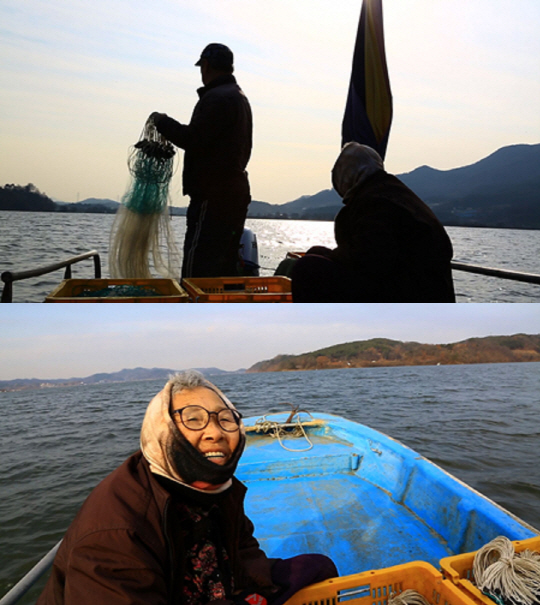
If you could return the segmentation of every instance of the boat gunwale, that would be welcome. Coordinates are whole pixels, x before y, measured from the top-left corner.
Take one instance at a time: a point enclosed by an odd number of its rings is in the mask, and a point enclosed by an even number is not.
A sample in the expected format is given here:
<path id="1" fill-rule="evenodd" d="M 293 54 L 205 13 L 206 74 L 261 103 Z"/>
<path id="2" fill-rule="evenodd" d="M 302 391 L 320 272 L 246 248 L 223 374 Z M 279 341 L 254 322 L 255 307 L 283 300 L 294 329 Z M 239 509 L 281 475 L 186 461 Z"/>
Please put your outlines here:
<path id="1" fill-rule="evenodd" d="M 403 457 L 403 464 L 407 461 L 411 463 L 411 468 L 407 470 L 410 477 L 413 467 L 434 471 L 446 480 L 450 486 L 454 483 L 459 487 L 458 495 L 479 502 L 483 501 L 501 514 L 513 520 L 517 525 L 530 532 L 533 536 L 540 535 L 540 530 L 522 519 L 517 515 L 432 461 L 397 439 L 361 423 L 347 419 L 335 414 L 319 412 L 305 412 L 310 416 L 310 420 L 302 421 L 302 425 L 307 429 L 308 434 L 313 431 L 323 431 L 326 438 L 334 438 L 341 443 L 347 443 L 354 447 L 357 446 L 350 434 L 355 432 L 359 438 L 367 440 L 372 452 L 382 456 L 382 452 L 372 446 L 378 444 L 390 451 L 395 455 Z M 401 494 L 369 480 L 366 476 L 362 478 L 388 493 L 394 501 L 408 508 L 404 498 L 406 493 L 408 481 L 404 482 Z M 256 426 L 261 417 L 252 416 L 243 419 L 248 438 L 258 433 Z M 287 412 L 268 413 L 264 418 L 270 421 L 277 422 L 290 416 Z M 282 423 L 291 426 L 297 426 L 296 422 Z M 468 514 L 474 513 L 475 508 L 471 507 Z M 242 468 L 242 460 L 239 466 L 239 472 Z M 304 452 L 305 456 L 309 457 L 309 452 Z M 417 516 L 417 511 L 410 509 Z M 359 447 L 356 453 L 361 453 Z"/>

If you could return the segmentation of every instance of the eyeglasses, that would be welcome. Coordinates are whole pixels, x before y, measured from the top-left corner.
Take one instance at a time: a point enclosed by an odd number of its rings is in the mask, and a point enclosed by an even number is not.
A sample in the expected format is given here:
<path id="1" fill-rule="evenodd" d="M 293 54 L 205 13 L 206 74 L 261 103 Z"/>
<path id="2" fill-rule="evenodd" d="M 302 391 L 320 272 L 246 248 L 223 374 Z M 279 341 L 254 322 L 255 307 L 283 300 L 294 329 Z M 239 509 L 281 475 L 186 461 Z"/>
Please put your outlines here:
<path id="1" fill-rule="evenodd" d="M 200 431 L 207 427 L 210 421 L 211 415 L 215 415 L 220 428 L 227 432 L 235 432 L 239 430 L 239 426 L 242 415 L 235 410 L 227 408 L 222 409 L 217 412 L 210 412 L 201 406 L 191 405 L 178 410 L 174 410 L 172 414 L 178 414 L 181 422 L 188 430 Z"/>

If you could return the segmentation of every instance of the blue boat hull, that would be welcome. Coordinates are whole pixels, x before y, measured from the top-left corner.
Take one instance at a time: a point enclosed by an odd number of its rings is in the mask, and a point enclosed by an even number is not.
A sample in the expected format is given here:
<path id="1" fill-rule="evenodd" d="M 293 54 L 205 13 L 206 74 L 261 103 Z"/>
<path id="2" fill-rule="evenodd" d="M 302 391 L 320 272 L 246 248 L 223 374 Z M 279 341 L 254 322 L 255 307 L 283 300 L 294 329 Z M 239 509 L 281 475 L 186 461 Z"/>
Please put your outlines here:
<path id="1" fill-rule="evenodd" d="M 437 567 L 441 558 L 475 550 L 500 534 L 514 540 L 531 538 L 539 532 L 404 445 L 368 427 L 329 414 L 313 414 L 318 425 L 307 428 L 307 433 L 314 446 L 308 451 L 288 451 L 273 437 L 252 432 L 257 418 L 247 418 L 248 436 L 247 447 L 237 472 L 237 477 L 249 487 L 245 510 L 255 525 L 255 534 L 269 557 L 287 557 L 310 552 L 324 553 L 334 560 L 341 575 L 382 568 L 417 560 L 427 561 Z M 283 440 L 283 445 L 291 449 L 302 449 L 308 445 L 304 438 Z M 287 415 L 275 414 L 266 418 L 283 422 Z"/>

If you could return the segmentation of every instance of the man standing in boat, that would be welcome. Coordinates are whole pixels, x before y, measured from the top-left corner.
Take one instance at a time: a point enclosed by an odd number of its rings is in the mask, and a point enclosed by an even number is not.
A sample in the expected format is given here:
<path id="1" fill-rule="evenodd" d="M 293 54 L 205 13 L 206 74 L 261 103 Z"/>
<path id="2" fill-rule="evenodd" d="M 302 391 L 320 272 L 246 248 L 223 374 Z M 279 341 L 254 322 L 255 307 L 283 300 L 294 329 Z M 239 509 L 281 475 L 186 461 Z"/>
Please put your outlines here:
<path id="1" fill-rule="evenodd" d="M 252 115 L 249 102 L 233 75 L 234 68 L 232 51 L 223 44 L 212 43 L 206 47 L 195 65 L 200 67 L 203 86 L 198 89 L 199 100 L 195 107 L 189 124 L 185 125 L 164 114 L 155 112 L 152 116 L 157 130 L 175 145 L 185 150 L 183 174 L 183 194 L 191 196 L 187 214 L 187 229 L 185 238 L 182 277 L 213 277 L 237 275 L 239 245 L 251 197 L 246 167 L 250 158 L 252 146 Z"/>

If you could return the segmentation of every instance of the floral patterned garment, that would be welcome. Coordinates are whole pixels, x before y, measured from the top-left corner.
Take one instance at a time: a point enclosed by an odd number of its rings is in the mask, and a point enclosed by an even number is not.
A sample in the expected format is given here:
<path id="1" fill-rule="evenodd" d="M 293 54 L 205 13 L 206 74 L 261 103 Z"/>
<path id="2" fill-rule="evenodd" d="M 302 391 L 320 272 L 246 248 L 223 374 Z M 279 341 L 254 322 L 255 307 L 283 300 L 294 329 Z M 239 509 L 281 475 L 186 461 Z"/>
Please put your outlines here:
<path id="1" fill-rule="evenodd" d="M 209 511 L 185 505 L 182 506 L 186 524 L 189 529 L 189 537 L 187 543 L 184 582 L 184 604 L 189 605 L 204 605 L 214 600 L 225 599 L 232 593 L 233 587 L 229 570 L 228 555 L 225 549 L 220 543 L 219 532 L 214 517 L 218 507 L 212 507 Z"/>

